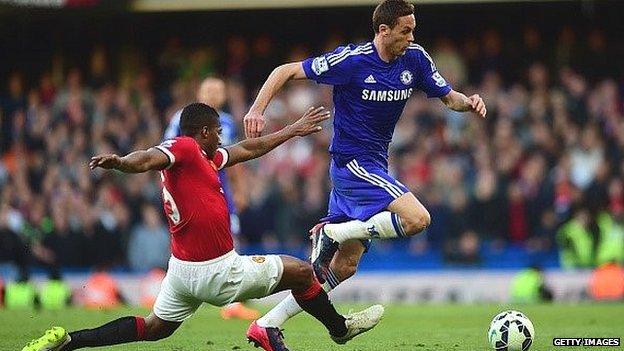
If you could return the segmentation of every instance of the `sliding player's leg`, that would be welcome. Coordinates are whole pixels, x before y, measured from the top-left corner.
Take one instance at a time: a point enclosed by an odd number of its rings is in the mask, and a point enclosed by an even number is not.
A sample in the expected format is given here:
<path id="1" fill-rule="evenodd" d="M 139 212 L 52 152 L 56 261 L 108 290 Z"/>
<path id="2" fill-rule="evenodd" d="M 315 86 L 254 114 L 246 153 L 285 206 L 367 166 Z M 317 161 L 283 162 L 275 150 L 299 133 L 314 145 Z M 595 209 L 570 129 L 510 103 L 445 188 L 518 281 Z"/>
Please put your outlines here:
<path id="1" fill-rule="evenodd" d="M 322 323 L 329 332 L 332 339 L 338 343 L 344 343 L 356 336 L 374 327 L 379 321 L 383 314 L 383 306 L 374 306 L 361 312 L 345 316 L 340 315 L 332 305 L 327 294 L 314 276 L 311 266 L 305 262 L 289 256 L 280 256 L 284 268 L 279 282 L 273 289 L 271 293 L 283 290 L 291 290 L 293 298 L 300 307 Z M 260 327 L 255 321 L 250 327 L 247 334 L 248 338 L 257 345 L 267 350 L 286 350 L 278 327 Z"/>
<path id="2" fill-rule="evenodd" d="M 86 329 L 68 333 L 63 328 L 55 327 L 49 330 L 41 337 L 28 344 L 22 351 L 41 351 L 45 350 L 62 351 L 73 350 L 88 347 L 106 346 L 139 341 L 156 341 L 168 337 L 180 326 L 183 321 L 191 316 L 202 303 L 188 288 L 188 280 L 191 273 L 183 262 L 172 258 L 169 263 L 169 270 L 162 283 L 161 288 L 153 308 L 153 312 L 147 318 L 131 316 L 120 318 L 93 329 Z M 178 272 L 173 275 L 172 271 Z"/>
<path id="3" fill-rule="evenodd" d="M 359 262 L 366 249 L 365 245 L 359 240 L 353 240 L 343 243 L 336 253 L 329 267 L 329 279 L 322 285 L 325 291 L 329 292 L 341 282 L 349 278 L 355 274 Z M 258 326 L 266 328 L 270 327 L 277 328 L 281 327 L 286 321 L 303 311 L 292 294 L 291 293 L 256 322 Z"/>
<path id="4" fill-rule="evenodd" d="M 146 318 L 135 316 L 129 316 L 120 318 L 93 329 L 85 329 L 67 333 L 62 327 L 54 327 L 46 332 L 43 336 L 38 339 L 34 340 L 22 349 L 22 351 L 38 351 L 42 350 L 65 351 L 74 350 L 89 347 L 94 347 L 114 345 L 139 341 L 156 341 L 170 336 L 180 326 L 181 322 L 172 322 L 163 320 L 156 316 L 152 313 Z"/>

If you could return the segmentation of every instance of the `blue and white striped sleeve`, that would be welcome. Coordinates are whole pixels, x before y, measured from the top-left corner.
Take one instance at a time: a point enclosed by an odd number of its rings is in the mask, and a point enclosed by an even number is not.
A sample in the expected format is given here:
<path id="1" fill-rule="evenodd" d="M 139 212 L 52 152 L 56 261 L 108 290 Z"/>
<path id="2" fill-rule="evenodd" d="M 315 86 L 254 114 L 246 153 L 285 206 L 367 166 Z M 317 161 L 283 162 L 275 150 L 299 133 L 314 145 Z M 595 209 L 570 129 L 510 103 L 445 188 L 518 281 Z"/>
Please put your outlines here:
<path id="1" fill-rule="evenodd" d="M 450 85 L 441 75 L 438 71 L 430 55 L 419 45 L 415 44 L 411 44 L 409 50 L 415 54 L 415 58 L 418 72 L 420 72 L 420 76 L 418 88 L 427 94 L 428 98 L 441 97 L 447 95 L 452 89 Z"/>
<path id="2" fill-rule="evenodd" d="M 372 52 L 371 43 L 360 46 L 353 45 L 337 47 L 334 51 L 317 57 L 309 58 L 303 61 L 303 68 L 308 79 L 314 80 L 319 83 L 331 85 L 340 85 L 348 83 L 352 75 L 353 63 L 353 57 L 359 54 Z"/>

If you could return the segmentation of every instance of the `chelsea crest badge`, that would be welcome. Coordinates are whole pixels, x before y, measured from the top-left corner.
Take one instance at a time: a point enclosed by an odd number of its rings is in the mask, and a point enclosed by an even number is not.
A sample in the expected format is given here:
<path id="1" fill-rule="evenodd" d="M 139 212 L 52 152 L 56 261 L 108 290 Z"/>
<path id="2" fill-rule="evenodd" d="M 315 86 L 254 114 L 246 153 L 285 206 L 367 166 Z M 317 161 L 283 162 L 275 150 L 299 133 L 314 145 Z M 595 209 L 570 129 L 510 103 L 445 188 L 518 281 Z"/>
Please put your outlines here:
<path id="1" fill-rule="evenodd" d="M 412 83 L 413 77 L 412 73 L 408 70 L 405 70 L 401 73 L 400 78 L 401 82 L 405 85 L 408 85 Z"/>

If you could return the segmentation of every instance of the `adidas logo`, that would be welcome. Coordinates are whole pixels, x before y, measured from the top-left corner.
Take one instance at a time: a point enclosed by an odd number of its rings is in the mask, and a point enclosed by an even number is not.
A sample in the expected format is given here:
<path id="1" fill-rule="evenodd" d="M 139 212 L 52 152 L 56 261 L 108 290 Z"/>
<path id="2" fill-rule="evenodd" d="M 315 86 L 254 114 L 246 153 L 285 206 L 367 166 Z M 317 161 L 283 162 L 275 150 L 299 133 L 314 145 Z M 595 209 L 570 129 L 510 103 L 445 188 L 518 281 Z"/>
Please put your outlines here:
<path id="1" fill-rule="evenodd" d="M 373 76 L 372 74 L 368 76 L 364 81 L 366 83 L 377 83 L 377 82 Z"/>
<path id="2" fill-rule="evenodd" d="M 372 226 L 367 228 L 367 231 L 370 237 L 377 238 L 381 237 L 380 236 L 380 234 L 376 229 L 374 225 Z"/>

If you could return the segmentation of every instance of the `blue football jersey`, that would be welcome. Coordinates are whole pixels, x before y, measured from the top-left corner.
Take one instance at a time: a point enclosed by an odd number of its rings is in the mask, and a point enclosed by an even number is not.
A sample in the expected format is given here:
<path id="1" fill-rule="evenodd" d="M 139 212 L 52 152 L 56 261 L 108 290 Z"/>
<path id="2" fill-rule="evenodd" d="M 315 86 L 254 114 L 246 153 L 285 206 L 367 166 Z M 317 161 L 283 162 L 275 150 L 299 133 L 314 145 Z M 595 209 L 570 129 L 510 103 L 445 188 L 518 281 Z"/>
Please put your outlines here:
<path id="1" fill-rule="evenodd" d="M 388 149 L 396 124 L 409 97 L 417 90 L 425 92 L 428 97 L 443 97 L 451 91 L 451 87 L 440 74 L 428 53 L 419 45 L 411 44 L 404 55 L 389 63 L 381 60 L 372 41 L 361 45 L 342 46 L 329 53 L 303 61 L 303 68 L 308 79 L 324 84 L 333 85 L 334 121 L 334 133 L 330 149 L 333 159 L 339 163 L 347 162 L 356 156 L 367 155 L 384 158 L 387 163 Z"/>

